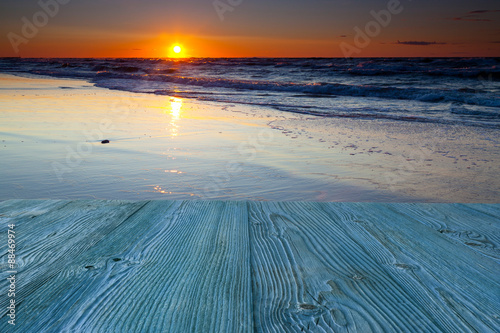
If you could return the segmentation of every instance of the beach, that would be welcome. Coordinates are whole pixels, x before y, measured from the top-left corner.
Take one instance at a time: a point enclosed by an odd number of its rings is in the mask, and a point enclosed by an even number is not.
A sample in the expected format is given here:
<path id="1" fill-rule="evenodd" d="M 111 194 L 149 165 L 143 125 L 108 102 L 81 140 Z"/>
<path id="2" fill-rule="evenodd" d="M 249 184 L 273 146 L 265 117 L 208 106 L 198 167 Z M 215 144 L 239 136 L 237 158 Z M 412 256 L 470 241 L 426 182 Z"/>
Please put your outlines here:
<path id="1" fill-rule="evenodd" d="M 63 79 L 31 74 L 0 74 L 1 162 L 0 199 L 24 198 L 81 199 L 171 200 L 186 199 L 375 202 L 435 202 L 498 203 L 500 183 L 497 176 L 500 154 L 497 128 L 423 122 L 408 122 L 385 118 L 372 119 L 341 117 L 327 117 L 280 110 L 269 106 L 188 98 L 182 93 L 160 94 L 138 93 L 100 88 L 87 81 L 70 78 Z"/>
<path id="2" fill-rule="evenodd" d="M 0 333 L 147 333 L 271 333 L 500 332 L 500 54 L 498 2 L 461 0 L 429 1 L 396 0 L 376 1 L 122 1 L 16 0 L 0 4 L 0 242 Z"/>

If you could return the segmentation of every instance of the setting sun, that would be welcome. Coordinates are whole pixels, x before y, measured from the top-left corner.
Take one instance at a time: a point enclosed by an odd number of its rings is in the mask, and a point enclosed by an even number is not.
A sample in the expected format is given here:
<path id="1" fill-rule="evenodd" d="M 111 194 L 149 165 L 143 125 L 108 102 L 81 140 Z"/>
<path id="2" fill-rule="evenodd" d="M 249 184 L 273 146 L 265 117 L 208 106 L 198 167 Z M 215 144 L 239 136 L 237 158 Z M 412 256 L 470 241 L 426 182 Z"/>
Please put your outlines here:
<path id="1" fill-rule="evenodd" d="M 186 53 L 186 49 L 185 49 L 183 44 L 177 43 L 173 43 L 171 44 L 170 44 L 166 50 L 167 50 L 167 56 L 170 58 L 183 58 L 187 56 Z"/>

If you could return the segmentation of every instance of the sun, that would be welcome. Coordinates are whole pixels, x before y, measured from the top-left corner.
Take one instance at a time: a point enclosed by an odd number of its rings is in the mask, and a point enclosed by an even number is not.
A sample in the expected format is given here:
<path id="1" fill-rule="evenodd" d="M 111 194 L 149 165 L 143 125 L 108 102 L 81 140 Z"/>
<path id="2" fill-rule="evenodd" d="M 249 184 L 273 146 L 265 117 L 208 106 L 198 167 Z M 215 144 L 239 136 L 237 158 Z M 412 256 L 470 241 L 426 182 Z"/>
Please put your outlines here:
<path id="1" fill-rule="evenodd" d="M 184 47 L 185 45 L 178 42 L 174 42 L 176 43 L 169 44 L 165 49 L 167 58 L 176 58 L 178 59 L 187 57 L 186 53 L 187 49 Z"/>

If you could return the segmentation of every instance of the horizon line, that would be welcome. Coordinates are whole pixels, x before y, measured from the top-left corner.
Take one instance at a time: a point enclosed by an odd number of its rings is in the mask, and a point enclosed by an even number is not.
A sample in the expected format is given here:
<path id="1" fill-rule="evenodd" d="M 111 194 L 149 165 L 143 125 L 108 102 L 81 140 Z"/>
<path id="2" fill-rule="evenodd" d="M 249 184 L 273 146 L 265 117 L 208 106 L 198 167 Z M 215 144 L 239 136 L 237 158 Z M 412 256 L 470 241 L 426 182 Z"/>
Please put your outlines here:
<path id="1" fill-rule="evenodd" d="M 410 59 L 433 58 L 437 59 L 450 58 L 500 58 L 500 56 L 481 56 L 476 56 L 410 56 L 406 57 L 402 56 L 370 56 L 362 57 L 364 56 L 356 57 L 320 57 L 316 56 L 304 57 L 261 57 L 257 56 L 239 57 L 33 57 L 11 56 L 0 56 L 0 60 L 3 59 L 153 59 L 176 60 L 201 59 L 371 59 L 376 58 L 383 59 Z"/>

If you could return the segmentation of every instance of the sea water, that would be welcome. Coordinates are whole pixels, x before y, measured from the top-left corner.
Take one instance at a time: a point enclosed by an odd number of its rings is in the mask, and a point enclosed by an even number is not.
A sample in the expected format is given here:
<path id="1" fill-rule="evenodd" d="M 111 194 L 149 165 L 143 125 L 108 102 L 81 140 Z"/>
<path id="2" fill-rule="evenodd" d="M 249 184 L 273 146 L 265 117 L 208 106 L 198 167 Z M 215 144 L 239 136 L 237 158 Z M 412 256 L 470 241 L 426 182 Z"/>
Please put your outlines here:
<path id="1" fill-rule="evenodd" d="M 215 59 L 199 58 L 173 60 L 161 59 L 30 59 L 10 58 L 0 60 L 0 71 L 6 73 L 25 73 L 47 75 L 56 77 L 84 79 L 105 88 L 222 102 L 269 106 L 282 111 L 307 114 L 323 117 L 351 117 L 371 119 L 382 118 L 408 122 L 430 122 L 469 126 L 500 127 L 500 58 L 364 58 L 360 59 L 330 58 L 271 59 L 263 58 L 219 58 Z"/>

